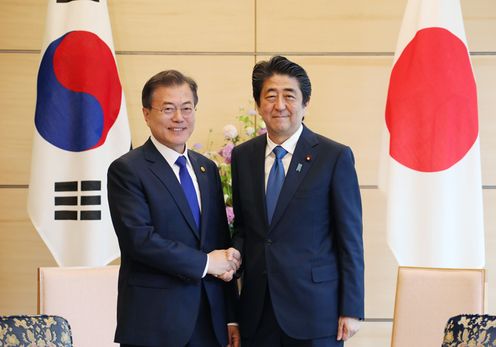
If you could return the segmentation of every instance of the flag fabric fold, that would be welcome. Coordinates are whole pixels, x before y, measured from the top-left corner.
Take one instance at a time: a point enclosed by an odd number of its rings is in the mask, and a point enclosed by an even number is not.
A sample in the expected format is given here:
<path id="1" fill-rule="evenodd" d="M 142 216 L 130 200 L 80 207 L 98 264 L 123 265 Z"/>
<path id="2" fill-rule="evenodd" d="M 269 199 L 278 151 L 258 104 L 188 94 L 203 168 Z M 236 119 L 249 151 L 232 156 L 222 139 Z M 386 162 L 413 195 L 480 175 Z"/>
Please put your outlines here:
<path id="1" fill-rule="evenodd" d="M 102 266 L 119 256 L 119 249 L 109 213 L 106 190 L 106 171 L 112 161 L 130 149 L 131 141 L 124 96 L 117 69 L 106 0 L 87 0 L 83 1 L 61 0 L 49 0 L 46 28 L 37 82 L 37 95 L 28 204 L 28 212 L 34 226 L 60 266 Z"/>
<path id="2" fill-rule="evenodd" d="M 483 214 L 477 98 L 476 86 L 466 41 L 460 4 L 458 0 L 408 0 L 399 36 L 389 86 L 386 107 L 385 151 L 381 169 L 380 186 L 387 194 L 387 226 L 388 242 L 399 264 L 403 266 L 414 266 L 456 268 L 482 268 L 485 263 Z"/>

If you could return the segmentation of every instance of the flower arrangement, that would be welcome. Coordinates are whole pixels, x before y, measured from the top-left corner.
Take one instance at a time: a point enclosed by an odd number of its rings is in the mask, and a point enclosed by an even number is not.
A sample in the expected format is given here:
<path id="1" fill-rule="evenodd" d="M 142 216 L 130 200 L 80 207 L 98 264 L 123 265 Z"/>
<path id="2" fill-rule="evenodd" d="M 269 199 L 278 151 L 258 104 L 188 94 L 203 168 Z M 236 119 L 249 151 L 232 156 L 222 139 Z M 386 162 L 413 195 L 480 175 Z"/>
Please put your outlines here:
<path id="1" fill-rule="evenodd" d="M 253 108 L 247 109 L 241 106 L 240 113 L 237 117 L 239 125 L 228 124 L 223 127 L 224 142 L 223 146 L 217 150 L 212 150 L 213 141 L 209 140 L 206 150 L 202 150 L 203 146 L 200 144 L 193 145 L 193 149 L 201 153 L 215 162 L 218 165 L 223 190 L 227 216 L 229 225 L 231 230 L 233 225 L 234 217 L 232 199 L 231 160 L 231 155 L 232 151 L 235 146 L 259 135 L 266 133 L 266 128 L 265 124 L 261 118 Z M 212 129 L 210 129 L 209 137 L 212 133 Z"/>

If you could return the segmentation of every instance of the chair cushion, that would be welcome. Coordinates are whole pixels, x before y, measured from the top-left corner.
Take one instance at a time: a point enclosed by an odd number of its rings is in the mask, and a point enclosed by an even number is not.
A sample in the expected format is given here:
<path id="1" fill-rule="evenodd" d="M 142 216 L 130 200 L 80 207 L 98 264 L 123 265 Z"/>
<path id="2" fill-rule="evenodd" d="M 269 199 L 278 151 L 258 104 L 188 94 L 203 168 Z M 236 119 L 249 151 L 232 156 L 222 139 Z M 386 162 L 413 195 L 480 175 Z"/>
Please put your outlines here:
<path id="1" fill-rule="evenodd" d="M 447 323 L 444 336 L 443 347 L 474 346 L 496 346 L 496 316 L 473 314 L 466 314 L 464 315 L 460 315 L 450 318 Z"/>
<path id="2" fill-rule="evenodd" d="M 18 315 L 16 316 L 0 316 L 0 346 L 11 347 L 20 346 L 35 346 L 58 347 L 72 347 L 72 338 L 69 323 L 63 318 L 58 316 L 40 315 Z"/>

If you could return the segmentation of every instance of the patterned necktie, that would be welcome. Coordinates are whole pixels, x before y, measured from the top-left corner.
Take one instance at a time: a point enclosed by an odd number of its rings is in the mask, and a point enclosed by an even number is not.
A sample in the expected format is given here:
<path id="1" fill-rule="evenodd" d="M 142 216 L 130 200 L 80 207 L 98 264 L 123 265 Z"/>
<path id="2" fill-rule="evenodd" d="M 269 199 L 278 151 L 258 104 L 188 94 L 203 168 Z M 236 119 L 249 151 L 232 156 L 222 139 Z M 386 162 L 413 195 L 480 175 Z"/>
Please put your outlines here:
<path id="1" fill-rule="evenodd" d="M 180 182 L 184 192 L 186 198 L 191 210 L 194 219 L 197 227 L 199 228 L 200 224 L 200 211 L 196 191 L 194 187 L 192 179 L 188 172 L 186 165 L 186 158 L 183 156 L 179 156 L 176 161 L 175 164 L 179 166 L 180 170 L 179 172 Z"/>
<path id="2" fill-rule="evenodd" d="M 280 146 L 276 146 L 273 150 L 275 155 L 275 159 L 272 167 L 270 171 L 267 184 L 266 197 L 267 213 L 269 224 L 271 223 L 273 215 L 285 177 L 284 168 L 282 161 L 282 159 L 288 152 L 284 148 Z"/>

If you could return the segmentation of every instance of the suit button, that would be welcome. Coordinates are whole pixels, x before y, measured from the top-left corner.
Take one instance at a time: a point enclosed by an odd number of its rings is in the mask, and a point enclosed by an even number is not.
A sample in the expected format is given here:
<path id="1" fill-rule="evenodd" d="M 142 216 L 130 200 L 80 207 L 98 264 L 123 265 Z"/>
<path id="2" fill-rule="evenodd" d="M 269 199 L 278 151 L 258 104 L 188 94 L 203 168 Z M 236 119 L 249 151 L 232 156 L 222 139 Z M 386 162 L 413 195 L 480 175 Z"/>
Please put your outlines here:
<path id="1" fill-rule="evenodd" d="M 267 246 L 270 246 L 272 244 L 272 240 L 271 239 L 267 239 L 265 242 L 266 247 Z"/>

